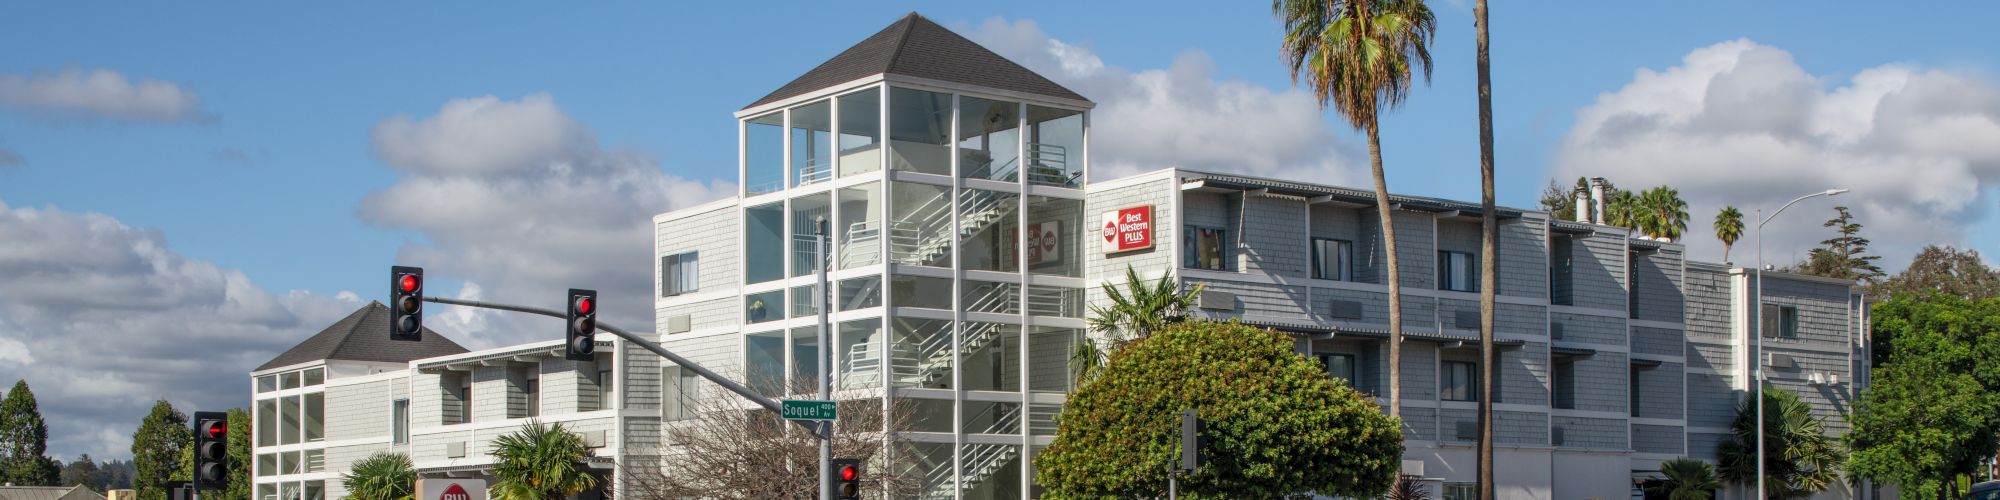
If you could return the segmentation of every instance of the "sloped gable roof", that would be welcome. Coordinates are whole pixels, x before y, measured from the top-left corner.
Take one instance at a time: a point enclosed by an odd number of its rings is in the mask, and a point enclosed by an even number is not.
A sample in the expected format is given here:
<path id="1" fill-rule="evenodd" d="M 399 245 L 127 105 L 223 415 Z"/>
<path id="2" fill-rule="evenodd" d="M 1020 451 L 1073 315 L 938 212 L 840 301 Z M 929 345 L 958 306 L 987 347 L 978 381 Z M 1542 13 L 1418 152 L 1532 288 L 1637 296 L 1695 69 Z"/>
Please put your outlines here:
<path id="1" fill-rule="evenodd" d="M 394 341 L 389 339 L 388 317 L 391 313 L 386 306 L 378 301 L 372 302 L 253 370 L 258 371 L 320 360 L 338 360 L 384 362 L 407 362 L 411 360 L 469 352 L 465 348 L 426 327 L 421 342 Z"/>
<path id="2" fill-rule="evenodd" d="M 65 487 L 46 487 L 8 486 L 0 487 L 0 500 L 104 500 L 103 496 L 80 485 Z"/>
<path id="3" fill-rule="evenodd" d="M 916 13 L 912 12 L 884 29 L 849 48 L 792 81 L 744 108 L 753 108 L 876 74 L 895 74 L 1087 102 L 1086 98 Z"/>

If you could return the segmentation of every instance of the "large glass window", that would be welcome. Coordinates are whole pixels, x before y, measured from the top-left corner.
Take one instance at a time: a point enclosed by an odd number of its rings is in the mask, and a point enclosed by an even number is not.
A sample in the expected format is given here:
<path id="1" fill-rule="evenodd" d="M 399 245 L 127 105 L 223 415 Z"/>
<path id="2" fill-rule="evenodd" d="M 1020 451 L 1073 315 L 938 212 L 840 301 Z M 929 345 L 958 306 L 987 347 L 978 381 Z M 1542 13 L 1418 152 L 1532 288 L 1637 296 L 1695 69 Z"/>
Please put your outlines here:
<path id="1" fill-rule="evenodd" d="M 1080 318 L 1084 317 L 1085 309 L 1083 301 L 1085 296 L 1084 289 L 1034 285 L 1028 287 L 1027 307 L 1030 315 L 1036 316 Z"/>
<path id="2" fill-rule="evenodd" d="M 308 449 L 303 451 L 302 459 L 304 463 L 303 468 L 305 473 L 322 472 L 325 466 L 324 461 L 324 449 Z"/>
<path id="3" fill-rule="evenodd" d="M 833 356 L 838 360 L 838 387 L 846 389 L 877 387 L 881 383 L 882 363 L 881 343 L 883 339 L 880 318 L 842 322 L 839 327 L 838 348 Z"/>
<path id="4" fill-rule="evenodd" d="M 1021 327 L 1017 325 L 982 322 L 964 322 L 960 333 L 962 378 L 964 388 L 970 390 L 997 391 L 1020 391 L 1019 344 Z"/>
<path id="5" fill-rule="evenodd" d="M 818 389 L 817 378 L 819 370 L 818 355 L 818 327 L 799 327 L 791 330 L 790 361 L 792 381 L 790 387 L 792 393 L 799 394 L 814 393 Z"/>
<path id="6" fill-rule="evenodd" d="M 691 370 L 686 370 L 676 365 L 670 365 L 665 368 L 665 376 L 662 380 L 667 389 L 663 395 L 663 418 L 670 421 L 686 420 L 694 417 L 697 403 L 699 376 Z"/>
<path id="7" fill-rule="evenodd" d="M 838 241 L 839 269 L 855 268 L 882 262 L 882 239 L 885 229 L 881 223 L 883 202 L 881 183 L 870 183 L 842 189 L 838 193 L 840 217 L 833 229 Z"/>
<path id="8" fill-rule="evenodd" d="M 1028 170 L 1029 183 L 1076 188 L 1082 187 L 1085 156 L 1083 152 L 1084 123 L 1082 111 L 1030 106 L 1029 107 Z"/>
<path id="9" fill-rule="evenodd" d="M 966 280 L 962 282 L 964 290 L 959 309 L 970 312 L 1005 314 L 1015 314 L 1019 312 L 1020 296 L 1020 284 Z"/>
<path id="10" fill-rule="evenodd" d="M 1196 226 L 1190 225 L 1184 229 L 1184 267 L 1197 269 L 1220 270 L 1229 270 L 1229 252 L 1230 244 L 1225 230 L 1218 228 Z"/>
<path id="11" fill-rule="evenodd" d="M 662 289 L 664 297 L 694 292 L 699 289 L 698 270 L 699 261 L 697 252 L 687 252 L 661 257 Z"/>
<path id="12" fill-rule="evenodd" d="M 276 391 L 278 387 L 277 378 L 275 375 L 265 375 L 257 378 L 257 393 Z"/>
<path id="13" fill-rule="evenodd" d="M 832 150 L 833 146 L 831 101 L 824 100 L 792 109 L 790 119 L 791 160 L 790 170 L 793 185 L 800 186 L 830 180 L 834 177 Z"/>
<path id="14" fill-rule="evenodd" d="M 842 177 L 880 170 L 881 166 L 881 147 L 880 140 L 881 128 L 880 89 L 870 89 L 845 95 L 838 98 L 839 130 L 839 172 Z"/>
<path id="15" fill-rule="evenodd" d="M 257 412 L 258 420 L 255 429 L 257 433 L 257 446 L 277 446 L 277 438 L 278 406 L 276 398 L 258 401 Z"/>
<path id="16" fill-rule="evenodd" d="M 790 313 L 791 317 L 811 317 L 818 313 L 819 301 L 815 294 L 818 286 L 812 285 L 806 285 L 792 288 Z"/>
<path id="17" fill-rule="evenodd" d="M 1444 361 L 1441 368 L 1440 385 L 1440 399 L 1447 401 L 1476 401 L 1478 396 L 1478 374 L 1475 363 L 1458 361 Z"/>
<path id="18" fill-rule="evenodd" d="M 757 283 L 779 279 L 785 276 L 784 208 L 782 203 L 773 203 L 745 209 L 745 283 Z"/>
<path id="19" fill-rule="evenodd" d="M 991 100 L 974 97 L 961 97 L 958 142 L 961 176 L 968 178 L 1015 181 L 1020 173 L 1019 155 L 1020 141 L 1019 103 Z"/>
<path id="20" fill-rule="evenodd" d="M 299 443 L 301 438 L 301 398 L 297 396 L 280 397 L 280 444 L 286 445 Z"/>
<path id="21" fill-rule="evenodd" d="M 303 371 L 304 385 L 309 387 L 323 384 L 325 380 L 324 368 L 312 368 Z"/>
<path id="22" fill-rule="evenodd" d="M 304 433 L 305 441 L 310 442 L 322 441 L 324 437 L 324 393 L 314 392 L 304 395 Z"/>
<path id="23" fill-rule="evenodd" d="M 282 389 L 296 389 L 301 387 L 301 376 L 299 372 L 287 372 L 280 375 L 281 385 Z"/>
<path id="24" fill-rule="evenodd" d="M 958 211 L 962 239 L 959 247 L 961 268 L 971 270 L 1012 271 L 1018 270 L 1020 194 L 973 189 L 964 189 L 961 194 Z"/>
<path id="25" fill-rule="evenodd" d="M 950 94 L 900 88 L 892 88 L 890 92 L 890 139 L 891 157 L 889 163 L 892 169 L 943 175 L 950 175 L 951 118 L 952 98 Z"/>
<path id="26" fill-rule="evenodd" d="M 784 309 L 785 305 L 784 298 L 785 293 L 782 289 L 772 291 L 745 295 L 745 322 L 751 324 L 777 320 L 785 318 Z"/>
<path id="27" fill-rule="evenodd" d="M 1081 235 L 1084 206 L 1083 200 L 1037 196 L 1030 196 L 1027 203 L 1028 213 L 1025 235 L 1027 243 L 1024 247 L 1027 266 L 1032 273 L 1076 277 L 1082 277 L 1083 264 Z"/>
<path id="28" fill-rule="evenodd" d="M 264 476 L 273 476 L 279 474 L 278 463 L 278 457 L 276 453 L 258 454 L 256 475 L 261 477 Z M 272 486 L 267 483 L 266 487 Z"/>
<path id="29" fill-rule="evenodd" d="M 1323 238 L 1312 238 L 1312 272 L 1315 279 L 1351 281 L 1352 259 L 1352 245 L 1351 241 Z"/>
<path id="30" fill-rule="evenodd" d="M 776 112 L 746 120 L 744 133 L 745 195 L 754 195 L 779 191 L 784 187 L 784 140 L 782 112 Z"/>
<path id="31" fill-rule="evenodd" d="M 762 332 L 747 335 L 745 349 L 746 385 L 764 396 L 781 396 L 786 372 L 784 347 L 785 341 L 784 332 Z"/>
<path id="32" fill-rule="evenodd" d="M 1450 251 L 1438 251 L 1438 287 L 1442 290 L 1469 292 L 1477 290 L 1477 265 L 1470 253 Z"/>
<path id="33" fill-rule="evenodd" d="M 1793 338 L 1798 337 L 1798 307 L 1766 303 L 1761 305 L 1760 314 L 1761 332 L 1764 337 Z"/>
<path id="34" fill-rule="evenodd" d="M 892 261 L 899 264 L 949 267 L 952 239 L 950 230 L 953 204 L 950 187 L 910 182 L 893 182 L 892 189 L 891 226 L 887 235 L 890 242 Z"/>
<path id="35" fill-rule="evenodd" d="M 895 307 L 909 307 L 952 310 L 952 284 L 951 279 L 908 275 L 891 275 L 890 304 Z"/>
<path id="36" fill-rule="evenodd" d="M 843 311 L 877 307 L 881 305 L 881 277 L 877 275 L 841 280 L 838 285 L 838 292 L 839 310 Z"/>
<path id="37" fill-rule="evenodd" d="M 831 227 L 831 196 L 827 192 L 793 199 L 791 203 L 792 249 L 792 276 L 803 276 L 815 273 L 820 269 L 820 255 L 817 248 L 817 222 L 824 217 Z M 833 255 L 830 239 L 826 251 L 828 256 Z"/>
<path id="38" fill-rule="evenodd" d="M 1318 354 L 1322 366 L 1330 378 L 1353 387 L 1355 386 L 1356 364 L 1354 355 L 1348 354 Z"/>
<path id="39" fill-rule="evenodd" d="M 964 414 L 963 428 L 966 433 L 981 434 L 999 434 L 1008 435 L 1019 434 L 1025 419 L 1020 403 L 976 401 L 969 400 L 964 403 Z"/>
<path id="40" fill-rule="evenodd" d="M 890 350 L 893 356 L 891 374 L 895 376 L 894 384 L 899 387 L 950 388 L 952 382 L 953 356 L 953 322 L 946 320 L 934 320 L 907 318 L 894 319 L 894 342 Z"/>

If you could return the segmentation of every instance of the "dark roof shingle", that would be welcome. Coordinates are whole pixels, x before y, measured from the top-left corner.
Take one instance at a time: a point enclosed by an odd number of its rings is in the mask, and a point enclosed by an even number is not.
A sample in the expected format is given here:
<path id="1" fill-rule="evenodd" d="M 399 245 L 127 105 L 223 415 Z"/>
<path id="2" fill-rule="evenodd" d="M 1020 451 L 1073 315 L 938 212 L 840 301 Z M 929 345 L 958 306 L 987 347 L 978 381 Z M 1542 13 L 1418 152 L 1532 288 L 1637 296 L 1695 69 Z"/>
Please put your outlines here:
<path id="1" fill-rule="evenodd" d="M 320 360 L 338 360 L 384 362 L 406 362 L 418 359 L 468 352 L 466 348 L 425 327 L 422 342 L 393 341 L 389 339 L 388 325 L 390 312 L 385 305 L 377 301 L 372 302 L 252 371 L 258 371 Z"/>
<path id="2" fill-rule="evenodd" d="M 895 74 L 1087 102 L 1086 98 L 916 13 L 912 12 L 884 29 L 849 48 L 743 109 L 748 109 L 877 74 Z"/>

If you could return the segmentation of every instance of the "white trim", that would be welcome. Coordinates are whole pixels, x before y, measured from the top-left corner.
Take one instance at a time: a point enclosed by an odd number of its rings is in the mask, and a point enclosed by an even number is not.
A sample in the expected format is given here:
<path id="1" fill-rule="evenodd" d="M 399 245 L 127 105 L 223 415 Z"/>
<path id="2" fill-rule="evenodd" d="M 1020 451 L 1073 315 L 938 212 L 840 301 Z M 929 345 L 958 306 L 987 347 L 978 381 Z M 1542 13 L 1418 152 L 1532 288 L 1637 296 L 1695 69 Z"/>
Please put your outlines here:
<path id="1" fill-rule="evenodd" d="M 291 371 L 298 371 L 318 365 L 322 366 L 326 365 L 329 360 L 325 359 L 318 359 L 295 364 L 272 368 L 270 369 L 249 372 L 254 384 L 255 378 L 265 375 L 276 375 Z"/>
<path id="2" fill-rule="evenodd" d="M 674 221 L 725 209 L 737 206 L 742 197 L 737 195 L 731 195 L 725 198 L 691 206 L 660 213 L 653 216 L 653 223 L 658 224 Z"/>
<path id="3" fill-rule="evenodd" d="M 655 304 L 656 308 L 680 307 L 699 304 L 706 302 L 739 298 L 745 294 L 740 292 L 740 287 L 730 286 L 725 289 L 721 288 L 709 290 L 702 290 L 690 293 L 655 298 Z"/>
<path id="4" fill-rule="evenodd" d="M 417 441 L 419 436 L 430 436 L 461 432 L 486 430 L 519 426 L 528 422 L 538 420 L 544 423 L 569 422 L 586 420 L 626 418 L 640 416 L 621 409 L 602 409 L 588 412 L 573 412 L 550 415 L 546 414 L 535 417 L 529 417 L 483 420 L 477 420 L 468 423 L 421 427 L 411 426 L 410 435 L 413 443 Z"/>
<path id="5" fill-rule="evenodd" d="M 739 121 L 750 117 L 766 115 L 771 111 L 782 110 L 822 98 L 839 96 L 855 91 L 860 91 L 871 85 L 882 81 L 885 74 L 879 73 L 813 90 L 802 94 L 755 106 L 743 108 L 731 114 Z"/>
<path id="6" fill-rule="evenodd" d="M 897 74 L 881 74 L 881 79 L 894 87 L 899 87 L 936 92 L 944 92 L 986 99 L 1016 101 L 1047 107 L 1064 108 L 1077 111 L 1088 111 L 1096 105 L 1088 100 L 1080 101 L 1059 97 L 972 85 Z"/>
<path id="7" fill-rule="evenodd" d="M 385 381 L 392 381 L 399 378 L 409 377 L 412 373 L 407 368 L 396 371 L 387 371 L 364 375 L 334 379 L 330 378 L 320 387 L 346 386 L 351 385 L 374 383 Z"/>

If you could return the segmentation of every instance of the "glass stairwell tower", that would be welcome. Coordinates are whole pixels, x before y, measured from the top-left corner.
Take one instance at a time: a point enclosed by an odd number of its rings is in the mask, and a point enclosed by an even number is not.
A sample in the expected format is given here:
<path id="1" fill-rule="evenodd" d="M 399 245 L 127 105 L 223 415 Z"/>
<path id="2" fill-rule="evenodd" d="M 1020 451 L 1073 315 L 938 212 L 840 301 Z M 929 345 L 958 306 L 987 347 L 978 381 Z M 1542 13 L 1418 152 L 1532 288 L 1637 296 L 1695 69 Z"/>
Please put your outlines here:
<path id="1" fill-rule="evenodd" d="M 824 217 L 831 225 L 831 371 L 837 399 L 876 401 L 906 411 L 910 417 L 889 451 L 889 466 L 919 479 L 926 498 L 1024 498 L 1033 495 L 1031 456 L 1054 437 L 1054 417 L 1073 381 L 1069 355 L 1085 333 L 1083 232 L 1090 100 L 913 13 L 740 111 L 740 197 L 657 217 L 662 280 L 661 322 L 669 348 L 676 348 L 676 331 L 734 331 L 704 336 L 723 352 L 740 348 L 740 371 L 752 388 L 772 395 L 809 398 L 815 393 L 816 341 L 814 222 Z M 707 312 L 725 300 L 731 305 L 726 313 Z"/>

